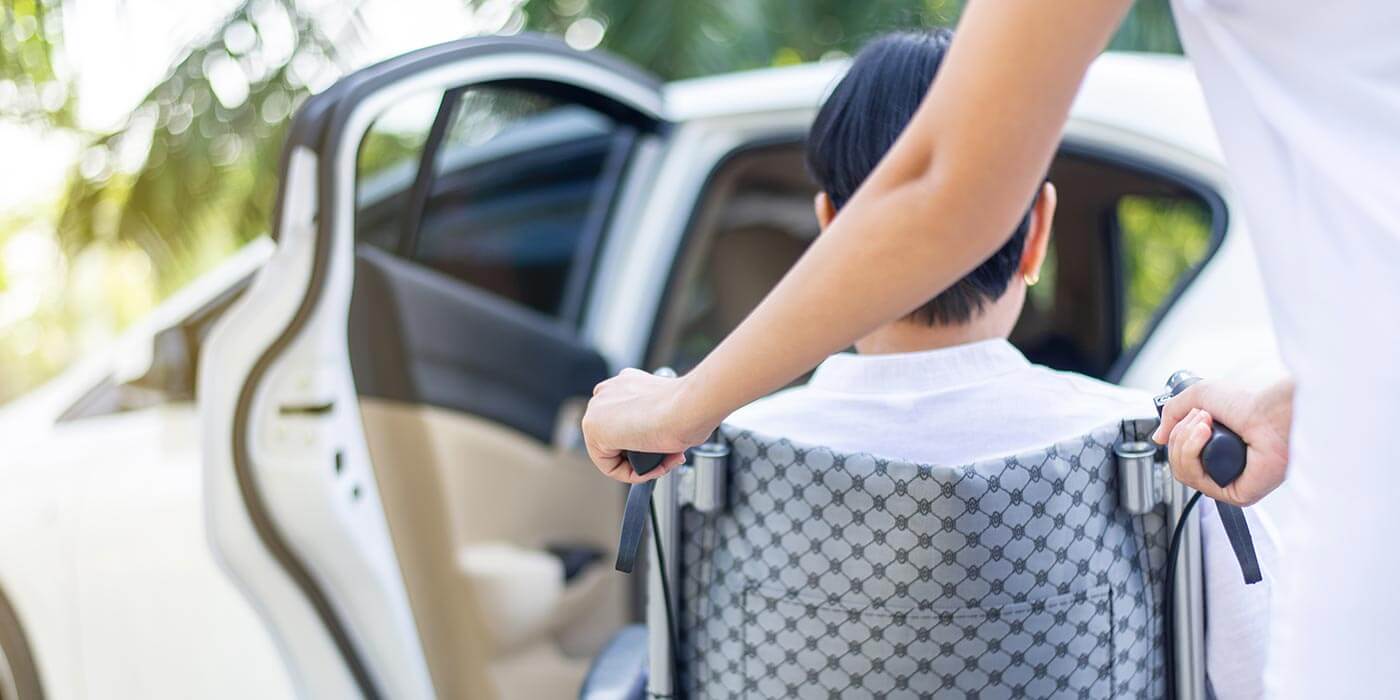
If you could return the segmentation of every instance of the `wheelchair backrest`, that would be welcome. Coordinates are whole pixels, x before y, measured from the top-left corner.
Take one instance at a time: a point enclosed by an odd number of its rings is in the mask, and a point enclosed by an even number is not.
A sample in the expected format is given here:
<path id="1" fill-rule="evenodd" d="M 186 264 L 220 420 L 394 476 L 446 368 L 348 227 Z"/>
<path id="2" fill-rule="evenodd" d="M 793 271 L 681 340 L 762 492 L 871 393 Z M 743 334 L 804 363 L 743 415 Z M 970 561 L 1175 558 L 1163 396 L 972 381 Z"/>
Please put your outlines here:
<path id="1" fill-rule="evenodd" d="M 725 500 L 710 513 L 684 507 L 678 523 L 678 687 L 689 698 L 763 697 L 918 696 L 935 691 L 986 697 L 1161 697 L 1163 690 L 1161 595 L 1168 536 L 1163 507 L 1137 516 L 1120 507 L 1113 446 L 1123 438 L 1143 439 L 1151 423 L 1129 420 L 1036 450 L 961 466 L 921 465 L 821 448 L 725 427 L 720 432 L 730 449 Z"/>

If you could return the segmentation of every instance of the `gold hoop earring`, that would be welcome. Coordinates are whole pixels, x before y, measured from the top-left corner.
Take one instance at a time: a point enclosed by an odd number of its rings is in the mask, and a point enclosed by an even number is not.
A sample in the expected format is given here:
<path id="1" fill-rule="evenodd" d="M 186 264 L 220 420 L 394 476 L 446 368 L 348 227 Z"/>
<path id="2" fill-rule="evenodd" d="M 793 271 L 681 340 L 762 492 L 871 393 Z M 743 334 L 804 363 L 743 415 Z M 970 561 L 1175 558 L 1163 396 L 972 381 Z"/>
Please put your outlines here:
<path id="1" fill-rule="evenodd" d="M 1023 280 L 1028 287 L 1034 287 L 1039 281 L 1039 272 L 1035 273 L 1030 273 L 1023 275 Z"/>

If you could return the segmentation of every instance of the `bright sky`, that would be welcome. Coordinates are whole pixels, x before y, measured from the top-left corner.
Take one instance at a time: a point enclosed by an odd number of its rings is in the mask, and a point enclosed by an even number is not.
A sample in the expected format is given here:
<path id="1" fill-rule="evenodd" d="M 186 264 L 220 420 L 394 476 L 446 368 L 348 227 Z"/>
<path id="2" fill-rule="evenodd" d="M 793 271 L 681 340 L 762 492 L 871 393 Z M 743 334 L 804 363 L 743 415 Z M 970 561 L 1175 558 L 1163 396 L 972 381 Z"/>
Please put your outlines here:
<path id="1" fill-rule="evenodd" d="M 219 24 L 222 17 L 238 5 L 240 0 L 66 0 L 64 6 L 65 56 L 76 77 L 79 124 L 96 132 L 116 127 L 178 58 L 182 49 Z M 501 12 L 508 13 L 516 3 L 509 0 L 486 2 L 477 17 L 466 11 L 464 0 L 365 0 L 361 6 L 364 48 L 351 58 L 359 66 L 416 48 L 495 28 Z M 81 144 L 68 135 L 0 121 L 0 215 L 52 200 L 59 192 Z M 345 5 L 335 0 L 302 0 L 301 7 L 338 25 Z"/>

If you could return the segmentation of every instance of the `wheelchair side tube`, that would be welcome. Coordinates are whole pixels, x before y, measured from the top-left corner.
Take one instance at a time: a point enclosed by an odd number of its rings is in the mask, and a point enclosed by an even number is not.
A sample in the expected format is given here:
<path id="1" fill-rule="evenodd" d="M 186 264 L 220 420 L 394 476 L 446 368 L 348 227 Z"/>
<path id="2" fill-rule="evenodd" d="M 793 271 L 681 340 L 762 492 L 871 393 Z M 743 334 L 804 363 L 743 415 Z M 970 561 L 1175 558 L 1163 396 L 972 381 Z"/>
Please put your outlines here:
<path id="1" fill-rule="evenodd" d="M 668 624 L 661 574 L 654 547 L 648 549 L 646 622 L 647 620 L 649 669 L 648 686 L 649 697 L 671 698 L 675 696 L 675 686 L 672 641 Z M 680 610 L 677 598 L 679 591 L 678 573 L 679 543 L 677 524 L 679 511 L 678 488 L 678 472 L 674 471 L 657 480 L 651 499 L 657 514 L 657 531 L 651 534 L 660 545 L 664 555 L 667 579 L 671 583 L 672 608 L 679 616 Z M 679 618 L 675 623 L 680 626 Z"/>
<path id="2" fill-rule="evenodd" d="M 1173 619 L 1163 623 L 1173 625 L 1176 667 L 1175 686 L 1179 700 L 1207 700 L 1205 684 L 1205 642 L 1203 572 L 1204 563 L 1198 510 L 1190 514 L 1183 530 L 1180 555 L 1175 573 L 1173 609 Z M 1170 479 L 1168 503 L 1169 527 L 1180 519 L 1186 504 L 1195 491 Z"/>

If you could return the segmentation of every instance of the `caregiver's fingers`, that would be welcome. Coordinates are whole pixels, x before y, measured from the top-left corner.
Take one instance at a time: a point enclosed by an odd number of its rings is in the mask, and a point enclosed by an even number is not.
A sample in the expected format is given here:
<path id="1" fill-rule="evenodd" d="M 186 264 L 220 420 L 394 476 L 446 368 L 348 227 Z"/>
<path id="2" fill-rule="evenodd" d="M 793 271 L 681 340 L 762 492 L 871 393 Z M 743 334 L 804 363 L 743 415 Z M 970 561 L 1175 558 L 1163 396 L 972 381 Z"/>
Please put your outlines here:
<path id="1" fill-rule="evenodd" d="M 1223 489 L 1208 476 L 1201 461 L 1201 453 L 1211 436 L 1212 418 L 1208 412 L 1198 409 L 1192 409 L 1172 428 L 1167 445 L 1169 462 L 1176 480 L 1213 498 L 1219 499 L 1225 496 Z"/>
<path id="2" fill-rule="evenodd" d="M 1198 383 L 1187 388 L 1172 398 L 1162 407 L 1160 424 L 1151 438 L 1159 444 L 1167 444 L 1167 438 L 1181 421 L 1198 410 L 1198 395 L 1202 391 L 1201 384 Z"/>

